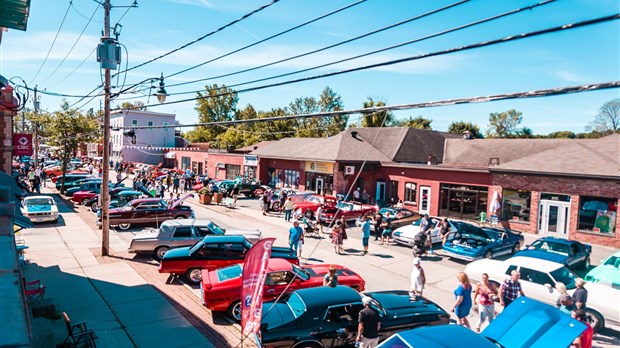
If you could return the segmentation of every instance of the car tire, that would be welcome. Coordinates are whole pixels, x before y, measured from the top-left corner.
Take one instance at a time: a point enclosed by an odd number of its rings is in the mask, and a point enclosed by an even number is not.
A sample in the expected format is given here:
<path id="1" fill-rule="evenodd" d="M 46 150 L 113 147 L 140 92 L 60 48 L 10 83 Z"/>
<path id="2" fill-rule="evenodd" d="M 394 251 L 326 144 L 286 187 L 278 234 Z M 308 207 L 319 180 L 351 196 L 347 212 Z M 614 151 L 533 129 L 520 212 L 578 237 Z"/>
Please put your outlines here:
<path id="1" fill-rule="evenodd" d="M 198 268 L 191 268 L 186 271 L 185 277 L 188 282 L 193 285 L 200 283 L 202 279 L 202 269 Z"/>
<path id="2" fill-rule="evenodd" d="M 169 249 L 169 248 L 165 246 L 160 246 L 162 247 L 158 247 L 155 251 L 155 255 L 157 259 L 161 261 L 163 258 L 165 254 Z"/>
<path id="3" fill-rule="evenodd" d="M 279 203 L 280 202 L 275 202 L 274 204 L 273 202 L 271 209 L 274 211 L 279 211 L 280 206 Z"/>
<path id="4" fill-rule="evenodd" d="M 596 311 L 590 308 L 587 308 L 586 311 L 587 320 L 590 325 L 593 329 L 594 333 L 596 333 L 602 329 L 605 325 L 605 321 L 602 315 Z"/>
<path id="5" fill-rule="evenodd" d="M 317 342 L 303 342 L 293 345 L 293 348 L 321 348 L 324 346 Z"/>
<path id="6" fill-rule="evenodd" d="M 184 219 L 187 217 L 180 215 L 178 216 L 176 216 L 175 219 Z"/>
<path id="7" fill-rule="evenodd" d="M 98 203 L 96 202 L 94 202 L 91 206 L 91 211 L 95 213 L 97 213 L 98 212 L 100 208 Z"/>
<path id="8" fill-rule="evenodd" d="M 312 219 L 314 215 L 312 211 L 311 210 L 307 210 L 304 214 L 305 215 L 307 219 Z"/>
<path id="9" fill-rule="evenodd" d="M 487 250 L 487 252 L 485 252 L 484 257 L 484 258 L 489 259 L 491 259 L 493 256 L 493 252 L 491 250 Z"/>
<path id="10" fill-rule="evenodd" d="M 126 223 L 124 224 L 119 224 L 118 227 L 119 229 L 124 230 L 128 230 L 131 226 L 131 224 L 130 223 Z"/>
<path id="11" fill-rule="evenodd" d="M 51 180 L 53 180 L 56 176 L 53 174 L 51 174 L 47 177 Z"/>
<path id="12" fill-rule="evenodd" d="M 88 198 L 84 198 L 83 200 L 82 198 L 81 205 L 86 205 L 86 204 L 89 200 Z"/>
<path id="13" fill-rule="evenodd" d="M 241 322 L 241 302 L 238 300 L 231 303 L 231 304 L 227 310 L 227 315 L 233 320 L 238 323 Z"/>
<path id="14" fill-rule="evenodd" d="M 518 242 L 513 246 L 512 250 L 512 254 L 516 254 L 520 249 L 520 243 Z"/>
<path id="15" fill-rule="evenodd" d="M 590 267 L 590 257 L 586 257 L 584 261 L 581 264 L 581 269 L 587 271 Z"/>

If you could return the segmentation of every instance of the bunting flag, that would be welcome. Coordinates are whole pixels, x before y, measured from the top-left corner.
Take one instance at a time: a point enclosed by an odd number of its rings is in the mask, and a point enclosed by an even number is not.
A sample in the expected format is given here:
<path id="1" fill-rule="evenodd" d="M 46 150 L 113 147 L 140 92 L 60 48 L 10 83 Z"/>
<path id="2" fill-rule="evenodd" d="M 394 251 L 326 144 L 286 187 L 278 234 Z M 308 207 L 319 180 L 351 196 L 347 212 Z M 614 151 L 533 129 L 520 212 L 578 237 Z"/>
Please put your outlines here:
<path id="1" fill-rule="evenodd" d="M 268 261 L 271 256 L 271 250 L 275 238 L 265 238 L 255 243 L 245 256 L 242 277 L 241 300 L 241 322 L 242 332 L 244 336 L 254 333 L 258 333 L 260 330 L 262 315 L 263 293 L 267 270 Z"/>

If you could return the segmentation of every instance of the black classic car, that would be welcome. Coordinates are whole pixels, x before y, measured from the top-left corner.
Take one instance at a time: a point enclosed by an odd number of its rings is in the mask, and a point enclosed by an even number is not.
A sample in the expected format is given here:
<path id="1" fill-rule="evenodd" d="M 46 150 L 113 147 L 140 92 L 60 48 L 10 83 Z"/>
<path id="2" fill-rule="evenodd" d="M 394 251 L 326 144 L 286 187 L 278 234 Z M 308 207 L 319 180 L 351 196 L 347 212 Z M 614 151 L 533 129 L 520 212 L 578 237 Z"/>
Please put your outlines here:
<path id="1" fill-rule="evenodd" d="M 285 300 L 281 299 L 278 303 L 268 302 L 263 303 L 263 316 L 260 334 L 255 337 L 261 347 L 340 347 L 354 344 L 357 336 L 358 318 L 359 312 L 364 308 L 361 301 L 363 294 L 373 299 L 370 306 L 381 316 L 380 341 L 399 331 L 418 327 L 448 324 L 451 316 L 436 304 L 422 297 L 412 299 L 407 291 L 398 290 L 361 293 L 347 286 L 338 286 L 334 288 L 326 287 L 318 287 L 294 291 Z"/>
<path id="2" fill-rule="evenodd" d="M 131 201 L 124 206 L 119 208 L 110 209 L 109 214 L 109 225 L 116 226 L 123 230 L 129 229 L 131 225 L 155 225 L 158 227 L 162 222 L 172 219 L 194 218 L 194 213 L 190 206 L 182 206 L 183 198 L 171 204 L 160 198 L 145 198 L 141 199 L 135 199 Z M 101 229 L 101 216 L 97 219 L 97 224 Z"/>

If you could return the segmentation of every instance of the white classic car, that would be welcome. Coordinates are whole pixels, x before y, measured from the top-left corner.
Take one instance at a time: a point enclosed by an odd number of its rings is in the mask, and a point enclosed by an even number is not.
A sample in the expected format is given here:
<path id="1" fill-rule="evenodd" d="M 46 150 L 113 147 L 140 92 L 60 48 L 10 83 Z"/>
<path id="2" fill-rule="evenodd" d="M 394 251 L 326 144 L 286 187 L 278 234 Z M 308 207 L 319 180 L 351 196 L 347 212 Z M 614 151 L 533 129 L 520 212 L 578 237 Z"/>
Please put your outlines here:
<path id="1" fill-rule="evenodd" d="M 404 245 L 411 247 L 414 245 L 415 235 L 420 232 L 420 225 L 423 219 L 419 219 L 411 224 L 406 225 L 396 229 L 392 232 L 392 237 L 396 243 Z M 442 241 L 442 237 L 437 226 L 437 224 L 441 221 L 439 218 L 431 217 L 432 224 L 431 231 L 431 243 L 439 243 Z M 457 226 L 453 221 L 449 220 L 450 228 L 450 235 L 459 230 Z"/>
<path id="2" fill-rule="evenodd" d="M 522 256 L 516 256 L 503 261 L 488 259 L 479 260 L 468 264 L 464 270 L 472 281 L 479 282 L 483 273 L 488 273 L 490 281 L 500 284 L 509 277 L 512 270 L 518 270 L 521 276 L 520 283 L 525 296 L 533 298 L 542 302 L 554 305 L 560 295 L 555 288 L 557 281 L 565 284 L 569 294 L 573 293 L 575 289 L 574 281 L 578 276 L 562 264 L 541 259 Z M 620 325 L 620 313 L 618 309 L 620 302 L 620 291 L 604 285 L 592 283 L 588 283 L 584 286 L 588 290 L 587 315 L 591 321 L 591 325 L 596 332 L 603 328 L 606 322 Z"/>
<path id="3" fill-rule="evenodd" d="M 44 222 L 49 221 L 56 222 L 59 217 L 58 208 L 54 199 L 48 196 L 31 196 L 25 198 L 22 202 L 23 207 L 21 208 L 22 214 L 33 222 Z"/>

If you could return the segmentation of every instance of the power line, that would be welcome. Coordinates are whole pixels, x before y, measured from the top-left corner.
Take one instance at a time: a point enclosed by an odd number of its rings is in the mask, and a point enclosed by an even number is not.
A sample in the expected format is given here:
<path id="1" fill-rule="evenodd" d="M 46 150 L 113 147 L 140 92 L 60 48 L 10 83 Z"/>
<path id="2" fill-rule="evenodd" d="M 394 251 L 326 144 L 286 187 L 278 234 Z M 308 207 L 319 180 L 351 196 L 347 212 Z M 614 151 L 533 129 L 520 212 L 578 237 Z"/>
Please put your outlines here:
<path id="1" fill-rule="evenodd" d="M 60 32 L 63 26 L 68 14 L 70 8 L 71 8 L 72 4 L 72 0 L 70 0 L 66 11 L 52 43 L 48 51 L 44 60 L 41 64 L 32 80 L 33 81 L 37 78 L 42 68 L 46 62 L 54 46 Z"/>
<path id="2" fill-rule="evenodd" d="M 446 100 L 377 107 L 312 113 L 249 119 L 200 123 L 185 125 L 176 125 L 175 128 L 180 128 L 206 126 L 215 126 L 241 124 L 260 122 L 269 122 L 305 118 L 328 117 L 351 114 L 368 114 L 387 111 L 417 109 L 462 104 L 480 103 L 503 100 L 532 98 L 553 96 L 599 90 L 618 88 L 620 87 L 620 81 L 607 82 L 581 85 L 555 88 L 539 90 L 518 92 L 485 96 L 481 96 Z M 115 129 L 135 129 L 164 128 L 165 126 L 143 126 L 115 127 Z"/>
<path id="3" fill-rule="evenodd" d="M 54 87 L 58 85 L 64 81 L 79 69 L 93 54 L 96 51 L 97 47 L 95 47 L 82 61 L 81 63 L 68 74 L 60 80 L 55 84 L 51 86 L 49 86 L 49 88 Z M 83 97 L 81 96 L 75 96 L 78 97 Z"/>

